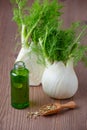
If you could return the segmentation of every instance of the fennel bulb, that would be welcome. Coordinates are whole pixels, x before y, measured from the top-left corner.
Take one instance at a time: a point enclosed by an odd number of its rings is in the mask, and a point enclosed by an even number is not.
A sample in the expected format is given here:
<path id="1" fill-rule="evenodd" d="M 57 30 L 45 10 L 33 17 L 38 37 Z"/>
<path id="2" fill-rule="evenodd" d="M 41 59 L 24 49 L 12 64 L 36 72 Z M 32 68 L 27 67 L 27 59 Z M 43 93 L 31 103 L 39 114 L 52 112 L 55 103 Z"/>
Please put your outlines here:
<path id="1" fill-rule="evenodd" d="M 31 85 L 35 85 L 36 86 L 40 84 L 41 82 L 42 75 L 44 70 L 44 66 L 41 66 L 41 65 L 37 63 L 37 56 L 32 52 L 30 47 L 28 48 L 22 47 L 20 51 L 16 60 L 16 62 L 19 61 L 23 61 L 25 64 L 30 73 L 29 76 L 29 84 Z"/>
<path id="2" fill-rule="evenodd" d="M 78 88 L 78 81 L 77 77 L 73 68 L 73 63 L 72 61 L 68 61 L 65 67 L 65 64 L 61 61 L 59 62 L 55 62 L 47 68 L 45 70 L 42 77 L 42 86 L 45 93 L 51 97 L 58 99 L 64 99 L 72 97 L 76 92 Z"/>
<path id="3" fill-rule="evenodd" d="M 40 82 L 42 76 L 42 82 L 43 88 L 46 93 L 52 97 L 59 98 L 68 98 L 74 95 L 77 89 L 78 85 L 78 81 L 72 66 L 71 63 L 67 63 L 68 60 L 72 58 L 75 64 L 82 60 L 82 61 L 86 62 L 87 56 L 86 54 L 87 50 L 87 46 L 84 46 L 80 44 L 80 40 L 87 28 L 87 26 L 83 25 L 83 26 L 79 23 L 78 22 L 72 23 L 70 27 L 66 29 L 63 29 L 63 23 L 61 19 L 62 12 L 59 10 L 61 10 L 63 6 L 56 0 L 51 1 L 49 0 L 37 0 L 33 3 L 31 8 L 26 5 L 28 5 L 26 0 L 19 1 L 19 0 L 13 1 L 15 0 L 10 0 L 15 2 L 13 2 L 14 7 L 13 12 L 13 19 L 17 24 L 20 32 L 21 38 L 22 49 L 21 50 L 16 61 L 23 60 L 30 71 L 30 84 L 33 85 L 38 85 Z M 48 64 L 48 63 L 52 64 L 47 68 L 46 68 L 44 73 L 44 67 L 42 66 Z M 40 64 L 41 62 L 43 65 L 38 64 L 37 63 L 37 58 Z M 31 48 L 31 43 L 34 43 Z M 65 62 L 66 66 L 64 64 Z"/>
<path id="4" fill-rule="evenodd" d="M 13 19 L 16 23 L 18 26 L 18 30 L 20 33 L 22 47 L 20 51 L 16 60 L 17 61 L 21 61 L 25 62 L 25 64 L 29 70 L 30 72 L 30 85 L 39 85 L 40 82 L 42 77 L 43 72 L 45 67 L 40 65 L 41 64 L 37 64 L 37 53 L 35 56 L 35 53 L 32 53 L 30 46 L 32 42 L 38 47 L 39 38 L 40 39 L 45 42 L 47 36 L 45 34 L 46 31 L 48 36 L 48 28 L 50 28 L 50 32 L 55 29 L 56 29 L 59 24 L 60 26 L 60 20 L 59 22 L 57 21 L 59 16 L 61 15 L 60 10 L 63 7 L 56 1 L 55 0 L 51 2 L 48 0 L 45 1 L 35 0 L 36 1 L 32 4 L 31 9 L 28 5 L 26 0 L 20 0 L 22 1 L 16 0 L 17 1 L 11 0 L 14 8 L 13 9 Z M 42 51 L 41 49 L 41 51 L 36 51 L 41 53 L 40 54 L 40 56 Z M 54 23 L 56 20 L 56 24 L 54 24 Z M 48 12 L 51 11 L 50 13 Z M 53 23 L 54 25 L 53 27 Z M 37 49 L 39 50 L 39 48 Z M 50 20 L 47 20 L 48 19 Z"/>

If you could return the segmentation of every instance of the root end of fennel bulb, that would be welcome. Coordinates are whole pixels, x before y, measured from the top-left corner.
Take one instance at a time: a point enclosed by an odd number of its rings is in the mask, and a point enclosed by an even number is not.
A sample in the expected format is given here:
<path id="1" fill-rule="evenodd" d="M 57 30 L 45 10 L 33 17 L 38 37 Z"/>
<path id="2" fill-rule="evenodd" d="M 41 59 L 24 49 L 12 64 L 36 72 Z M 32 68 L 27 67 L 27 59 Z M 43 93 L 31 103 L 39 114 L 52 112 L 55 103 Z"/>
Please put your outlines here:
<path id="1" fill-rule="evenodd" d="M 42 86 L 45 93 L 49 96 L 53 98 L 60 99 L 66 99 L 72 97 L 76 92 L 78 88 L 78 80 L 73 68 L 73 63 L 70 62 L 65 66 L 63 62 L 55 62 L 55 63 L 51 65 L 47 68 L 45 70 L 42 77 Z"/>
<path id="2" fill-rule="evenodd" d="M 37 63 L 37 56 L 33 53 L 32 53 L 30 48 L 26 48 L 22 47 L 20 51 L 16 60 L 16 62 L 19 61 L 23 61 L 25 63 L 26 67 L 29 71 L 30 72 L 29 75 L 29 85 L 33 85 L 36 86 L 40 84 L 41 83 L 41 79 L 43 74 L 44 68 L 44 66 L 41 66 L 41 65 Z"/>

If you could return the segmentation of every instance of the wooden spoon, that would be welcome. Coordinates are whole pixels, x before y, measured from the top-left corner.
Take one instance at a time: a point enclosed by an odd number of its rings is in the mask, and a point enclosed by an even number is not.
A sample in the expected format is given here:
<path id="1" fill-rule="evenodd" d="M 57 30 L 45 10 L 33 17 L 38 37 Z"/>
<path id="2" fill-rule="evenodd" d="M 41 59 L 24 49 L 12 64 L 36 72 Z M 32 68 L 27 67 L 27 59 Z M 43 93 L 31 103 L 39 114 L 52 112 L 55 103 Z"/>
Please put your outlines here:
<path id="1" fill-rule="evenodd" d="M 76 103 L 73 101 L 71 101 L 65 104 L 63 104 L 55 103 L 42 106 L 39 111 L 40 111 L 40 114 L 44 116 L 55 114 L 63 110 L 64 109 L 72 109 L 76 108 Z"/>

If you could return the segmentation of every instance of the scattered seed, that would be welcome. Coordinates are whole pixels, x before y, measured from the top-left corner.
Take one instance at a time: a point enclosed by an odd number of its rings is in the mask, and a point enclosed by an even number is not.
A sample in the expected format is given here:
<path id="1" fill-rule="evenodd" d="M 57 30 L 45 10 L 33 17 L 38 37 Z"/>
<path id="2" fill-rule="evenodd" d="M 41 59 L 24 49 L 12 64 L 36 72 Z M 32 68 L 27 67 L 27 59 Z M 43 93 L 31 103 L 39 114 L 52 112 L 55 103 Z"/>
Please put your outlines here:
<path id="1" fill-rule="evenodd" d="M 28 112 L 27 117 L 28 118 L 32 118 L 36 119 L 38 116 L 42 116 L 43 115 L 47 112 L 51 110 L 55 110 L 56 109 L 56 105 L 52 104 L 48 105 L 45 105 L 40 108 L 39 111 L 32 112 Z"/>

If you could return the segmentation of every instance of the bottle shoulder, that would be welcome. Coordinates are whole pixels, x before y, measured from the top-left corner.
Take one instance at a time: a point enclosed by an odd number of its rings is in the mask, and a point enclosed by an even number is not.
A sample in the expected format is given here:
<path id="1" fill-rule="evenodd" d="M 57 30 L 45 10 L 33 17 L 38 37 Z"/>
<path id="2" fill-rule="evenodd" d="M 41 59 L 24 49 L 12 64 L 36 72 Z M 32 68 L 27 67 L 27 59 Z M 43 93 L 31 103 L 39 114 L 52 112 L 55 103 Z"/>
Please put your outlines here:
<path id="1" fill-rule="evenodd" d="M 26 68 L 22 69 L 12 69 L 10 72 L 10 74 L 16 76 L 16 75 L 20 75 L 25 76 L 29 74 L 29 70 Z"/>

